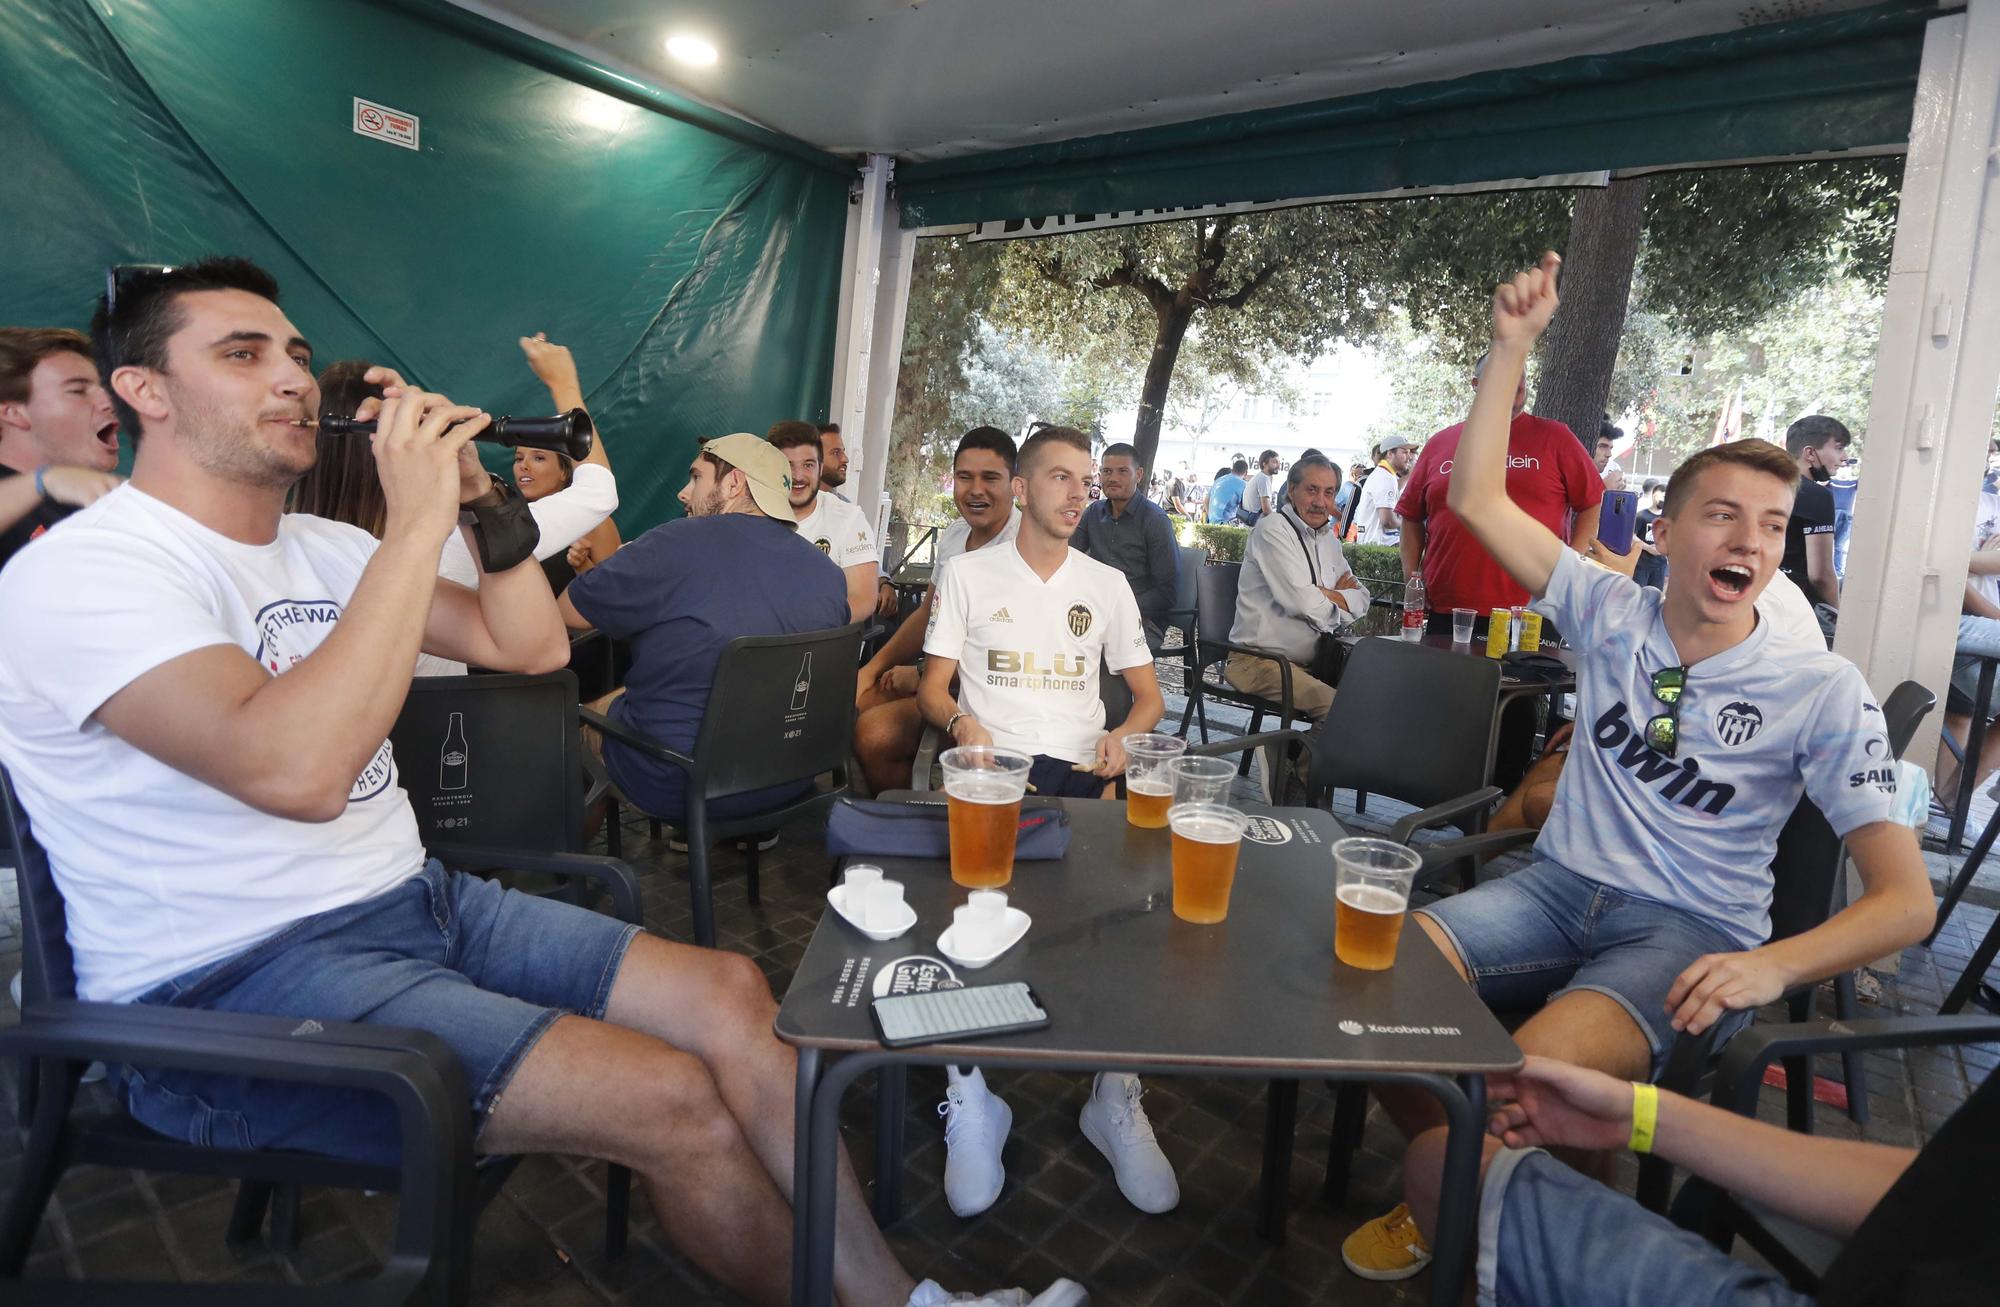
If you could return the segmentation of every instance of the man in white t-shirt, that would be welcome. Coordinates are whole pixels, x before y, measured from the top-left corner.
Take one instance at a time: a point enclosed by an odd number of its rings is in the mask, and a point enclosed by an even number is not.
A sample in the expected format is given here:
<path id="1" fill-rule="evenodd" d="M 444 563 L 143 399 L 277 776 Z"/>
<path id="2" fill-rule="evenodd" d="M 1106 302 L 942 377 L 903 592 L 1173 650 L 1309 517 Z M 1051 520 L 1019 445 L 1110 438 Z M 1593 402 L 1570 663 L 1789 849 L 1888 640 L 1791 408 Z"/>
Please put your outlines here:
<path id="1" fill-rule="evenodd" d="M 1384 438 L 1377 447 L 1377 463 L 1368 475 L 1357 498 L 1353 520 L 1359 525 L 1357 543 L 1398 546 L 1401 533 L 1396 507 L 1400 497 L 1402 480 L 1414 462 L 1417 450 L 1409 439 L 1400 435 L 1391 435 Z"/>
<path id="2" fill-rule="evenodd" d="M 1555 254 L 1538 268 L 1502 285 L 1494 297 L 1492 352 L 1458 446 L 1448 507 L 1513 579 L 1548 605 L 1578 655 L 1577 730 L 1533 864 L 1412 913 L 1420 932 L 1491 1005 L 1536 1011 L 1514 1034 L 1522 1049 L 1643 1083 L 1657 1077 L 1679 1033 L 1725 1038 L 1783 993 L 1893 953 L 1923 936 L 1935 914 L 1930 885 L 1912 830 L 1893 820 L 1897 778 L 1881 711 L 1857 668 L 1825 650 L 1780 646 L 1754 604 L 1781 563 L 1797 468 L 1781 447 L 1751 439 L 1701 451 L 1674 472 L 1654 538 L 1669 559 L 1672 582 L 1665 594 L 1585 562 L 1506 494 L 1510 405 L 1531 348 L 1557 307 Z M 1864 892 L 1816 928 L 1771 941 L 1772 861 L 1778 834 L 1807 795 L 1850 851 Z M 1343 1244 L 1343 1260 L 1366 1278 L 1404 1279 L 1428 1262 L 1428 1247 L 1405 1206 L 1366 1224 Z M 1380 1086 L 1376 1094 L 1407 1138 L 1443 1127 L 1442 1111 L 1395 1086 Z"/>
<path id="3" fill-rule="evenodd" d="M 933 594 L 919 701 L 926 719 L 959 746 L 994 745 L 1034 759 L 1028 783 L 1041 796 L 1106 797 L 1125 766 L 1124 736 L 1153 729 L 1164 709 L 1135 598 L 1123 573 L 1068 546 L 1088 501 L 1089 439 L 1071 428 L 1045 427 L 1022 447 L 1012 488 L 1021 505 L 1019 533 L 1013 542 L 958 556 L 941 569 Z M 1097 1076 L 1079 1121 L 1084 1134 L 1111 1162 L 1120 1191 L 1140 1210 L 1159 1214 L 1178 1204 L 1179 1187 L 1141 1106 L 1142 1087 L 1135 1076 L 1107 1073 Z M 1005 1180 L 1000 1156 L 1012 1113 L 986 1086 L 981 1072 L 952 1067 L 947 1072 L 945 1190 L 949 1205 L 960 1217 L 981 1213 L 996 1199 Z M 1106 722 L 1100 690 L 1100 669 L 1122 674 L 1134 697 L 1130 716 L 1116 726 Z"/>
<path id="4" fill-rule="evenodd" d="M 553 672 L 569 655 L 555 601 L 502 491 L 468 448 L 487 415 L 409 386 L 388 387 L 372 441 L 386 505 L 382 536 L 283 509 L 289 489 L 316 458 L 317 391 L 308 344 L 278 306 L 275 282 L 242 259 L 212 259 L 174 269 L 117 269 L 93 327 L 94 347 L 137 453 L 132 478 L 0 571 L 0 748 L 63 892 L 82 999 L 416 1027 L 435 1033 L 462 1064 L 480 1151 L 580 1153 L 632 1166 L 691 1258 L 744 1298 L 776 1303 L 788 1295 L 793 1055 L 770 1034 L 776 1004 L 749 959 L 670 943 L 610 918 L 428 863 L 387 738 L 419 650 L 515 672 Z M 392 1165 L 400 1149 L 393 1110 L 377 1095 L 140 1067 L 119 1069 L 130 1112 L 162 1134 L 236 1147 L 305 1149 Z M 838 1291 L 847 1301 L 940 1303 L 942 1291 L 914 1285 L 875 1232 L 852 1180 L 842 1183 Z M 468 511 L 487 571 L 477 592 L 437 578 L 439 548 Z M 618 1112 L 578 1113 L 585 1098 L 619 1103 Z"/>
<path id="5" fill-rule="evenodd" d="M 982 426 L 966 431 L 956 450 L 953 468 L 953 499 L 960 518 L 942 531 L 936 541 L 931 585 L 919 606 L 859 672 L 854 747 L 865 779 L 872 791 L 907 787 L 924 730 L 916 697 L 919 674 L 917 663 L 935 598 L 935 581 L 951 558 L 998 543 L 1012 543 L 1018 531 L 1020 518 L 1011 490 L 1017 449 L 1011 436 L 996 427 Z"/>
<path id="6" fill-rule="evenodd" d="M 820 487 L 821 434 L 813 422 L 783 421 L 773 425 L 765 438 L 787 456 L 791 470 L 790 501 L 800 538 L 839 565 L 846 576 L 851 619 L 893 615 L 896 604 L 895 590 L 881 571 L 879 551 L 868 518 L 859 507 Z"/>

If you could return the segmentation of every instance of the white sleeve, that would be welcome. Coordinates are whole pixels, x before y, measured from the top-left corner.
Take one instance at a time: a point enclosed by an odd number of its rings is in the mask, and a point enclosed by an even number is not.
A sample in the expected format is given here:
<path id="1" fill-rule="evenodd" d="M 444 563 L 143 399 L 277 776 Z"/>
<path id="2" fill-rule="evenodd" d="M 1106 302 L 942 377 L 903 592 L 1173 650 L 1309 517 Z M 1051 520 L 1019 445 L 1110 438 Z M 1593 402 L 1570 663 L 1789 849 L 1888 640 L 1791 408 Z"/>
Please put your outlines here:
<path id="1" fill-rule="evenodd" d="M 1617 630 L 1630 628 L 1642 619 L 1645 589 L 1621 573 L 1585 561 L 1567 547 L 1559 551 L 1557 562 L 1540 602 L 1559 627 L 1567 644 L 1574 649 L 1589 649 Z"/>
<path id="2" fill-rule="evenodd" d="M 1885 720 L 1858 668 L 1843 661 L 1800 739 L 1797 760 L 1808 793 L 1838 837 L 1844 838 L 1863 825 L 1893 819 L 1899 782 L 1886 733 Z"/>
<path id="3" fill-rule="evenodd" d="M 1330 600 L 1314 584 L 1305 551 L 1282 513 L 1273 513 L 1260 520 L 1251 534 L 1245 558 L 1253 557 L 1281 610 L 1288 615 L 1303 618 L 1324 631 L 1337 630 L 1341 624 L 1339 612 Z"/>
<path id="4" fill-rule="evenodd" d="M 7 632 L 0 654 L 11 678 L 26 692 L 45 702 L 79 730 L 104 702 L 147 672 L 192 651 L 218 645 L 241 647 L 216 607 L 217 599 L 160 545 L 125 534 L 85 527 L 56 532 L 16 556 L 0 575 L 0 628 Z"/>
<path id="5" fill-rule="evenodd" d="M 968 625 L 968 596 L 959 574 L 962 570 L 948 564 L 933 577 L 932 601 L 928 626 L 922 650 L 927 655 L 962 661 Z"/>
<path id="6" fill-rule="evenodd" d="M 1150 663 L 1152 659 L 1135 595 L 1128 584 L 1119 584 L 1112 597 L 1103 654 L 1105 665 L 1110 671 L 1117 673 Z"/>
<path id="7" fill-rule="evenodd" d="M 529 507 L 541 535 L 534 556 L 540 561 L 568 551 L 568 547 L 604 521 L 618 506 L 616 479 L 609 469 L 597 464 L 585 463 L 575 466 L 571 485 L 532 502 Z"/>
<path id="8" fill-rule="evenodd" d="M 1347 601 L 1347 611 L 1340 611 L 1337 606 L 1329 605 L 1334 610 L 1335 626 L 1321 628 L 1331 631 L 1355 622 L 1368 613 L 1371 596 L 1346 557 L 1345 546 L 1337 543 L 1342 565 L 1346 570 L 1352 584 L 1337 591 Z"/>

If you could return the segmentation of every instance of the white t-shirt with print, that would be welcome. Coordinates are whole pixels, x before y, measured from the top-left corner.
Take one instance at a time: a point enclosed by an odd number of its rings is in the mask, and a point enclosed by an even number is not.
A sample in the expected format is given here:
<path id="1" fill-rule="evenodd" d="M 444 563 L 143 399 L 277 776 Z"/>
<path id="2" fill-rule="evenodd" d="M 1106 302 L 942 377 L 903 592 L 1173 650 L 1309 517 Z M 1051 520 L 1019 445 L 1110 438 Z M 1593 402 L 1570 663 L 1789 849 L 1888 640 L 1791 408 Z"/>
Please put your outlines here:
<path id="1" fill-rule="evenodd" d="M 946 563 L 968 551 L 970 525 L 961 517 L 940 533 L 935 549 L 934 578 L 941 573 Z M 980 548 L 985 549 L 999 544 L 1010 543 L 1018 537 L 1021 519 L 1021 513 L 1017 505 L 1011 508 L 1008 520 L 999 531 Z"/>
<path id="2" fill-rule="evenodd" d="M 799 538 L 813 545 L 843 569 L 863 563 L 879 565 L 879 556 L 873 532 L 864 513 L 856 506 L 826 491 L 819 491 L 812 512 L 796 522 Z"/>
<path id="3" fill-rule="evenodd" d="M 294 921 L 382 893 L 420 871 L 425 854 L 386 739 L 354 783 L 345 812 L 330 823 L 297 822 L 265 814 L 139 751 L 91 719 L 102 703 L 150 670 L 196 649 L 234 644 L 272 675 L 282 675 L 319 646 L 344 611 L 377 542 L 357 528 L 301 514 L 282 517 L 276 541 L 262 546 L 232 541 L 128 484 L 81 511 L 0 572 L 0 759 L 14 779 L 63 895 L 82 998 L 95 1001 L 128 1001 L 165 980 L 244 950 Z"/>
<path id="4" fill-rule="evenodd" d="M 924 652 L 959 662 L 960 706 L 990 732 L 997 746 L 1032 755 L 1048 755 L 1079 763 L 1091 761 L 1106 725 L 1099 684 L 1100 666 L 1117 673 L 1152 661 L 1135 598 L 1124 574 L 1075 550 L 1067 550 L 1058 571 L 1045 583 L 1024 560 L 1015 541 L 1002 548 L 987 548 L 957 556 L 938 574 Z"/>
<path id="5" fill-rule="evenodd" d="M 1679 744 L 1672 758 L 1647 745 L 1645 723 L 1666 710 L 1652 692 L 1653 675 L 1683 662 L 1665 630 L 1661 592 L 1561 550 L 1543 601 L 1578 656 L 1576 733 L 1537 851 L 1577 874 L 1710 920 L 1746 949 L 1769 938 L 1770 866 L 1779 833 L 1802 796 L 1808 793 L 1839 837 L 1893 814 L 1897 781 L 1882 714 L 1858 668 L 1829 651 L 1780 642 L 1770 621 L 1759 621 L 1745 641 L 1688 668 L 1678 710 Z"/>
<path id="6" fill-rule="evenodd" d="M 1246 488 L 1241 505 L 1242 510 L 1258 516 L 1276 509 L 1267 509 L 1265 500 L 1274 498 L 1274 479 L 1271 475 L 1260 470 L 1252 476 Z"/>
<path id="7" fill-rule="evenodd" d="M 1400 528 L 1380 526 L 1378 509 L 1389 509 L 1393 519 L 1401 488 L 1401 481 L 1393 471 L 1379 465 L 1369 473 L 1362 486 L 1354 520 L 1360 524 L 1356 543 L 1394 545 L 1399 544 Z"/>

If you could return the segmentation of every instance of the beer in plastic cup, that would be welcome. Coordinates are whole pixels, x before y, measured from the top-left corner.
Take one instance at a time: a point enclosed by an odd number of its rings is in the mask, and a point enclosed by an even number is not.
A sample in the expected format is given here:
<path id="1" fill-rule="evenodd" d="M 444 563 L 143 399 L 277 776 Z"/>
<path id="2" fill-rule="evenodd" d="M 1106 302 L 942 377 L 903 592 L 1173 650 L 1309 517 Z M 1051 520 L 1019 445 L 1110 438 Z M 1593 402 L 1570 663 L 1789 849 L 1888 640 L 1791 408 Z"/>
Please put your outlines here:
<path id="1" fill-rule="evenodd" d="M 1171 781 L 1173 807 L 1190 803 L 1226 805 L 1237 770 L 1237 763 L 1225 758 L 1180 756 L 1171 760 L 1167 766 Z"/>
<path id="2" fill-rule="evenodd" d="M 1453 608 L 1452 613 L 1452 630 L 1454 644 L 1464 645 L 1470 644 L 1474 633 L 1477 611 L 1469 608 Z"/>
<path id="3" fill-rule="evenodd" d="M 1027 756 L 986 746 L 963 746 L 947 750 L 940 758 L 947 794 L 951 877 L 956 884 L 973 889 L 992 889 L 1007 885 L 1011 879 L 1021 804 L 1032 762 Z"/>
<path id="4" fill-rule="evenodd" d="M 1197 924 L 1214 924 L 1225 920 L 1242 838 L 1248 823 L 1244 814 L 1220 804 L 1174 804 L 1168 818 L 1172 834 L 1173 913 L 1182 920 Z"/>
<path id="5" fill-rule="evenodd" d="M 1173 801 L 1173 783 L 1166 767 L 1189 747 L 1185 739 L 1161 733 L 1135 733 L 1122 739 L 1127 755 L 1126 778 L 1128 822 L 1135 827 L 1160 830 L 1168 825 L 1168 810 Z"/>
<path id="6" fill-rule="evenodd" d="M 1352 836 L 1333 843 L 1336 876 L 1335 956 L 1343 963 L 1363 970 L 1387 970 L 1393 966 L 1414 877 L 1422 864 L 1418 854 L 1406 846 L 1386 840 Z"/>

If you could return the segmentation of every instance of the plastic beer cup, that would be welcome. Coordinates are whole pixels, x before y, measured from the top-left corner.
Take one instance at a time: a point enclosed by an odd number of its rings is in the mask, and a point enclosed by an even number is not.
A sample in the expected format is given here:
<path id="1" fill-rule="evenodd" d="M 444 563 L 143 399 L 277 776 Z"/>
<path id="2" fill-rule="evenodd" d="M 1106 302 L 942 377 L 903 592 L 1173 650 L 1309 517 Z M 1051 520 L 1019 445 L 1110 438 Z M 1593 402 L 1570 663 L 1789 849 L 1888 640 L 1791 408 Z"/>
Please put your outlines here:
<path id="1" fill-rule="evenodd" d="M 1183 755 L 1170 760 L 1168 767 L 1172 789 L 1172 805 L 1177 806 L 1188 803 L 1226 804 L 1236 775 L 1237 765 L 1234 761 L 1215 757 L 1191 757 Z"/>
<path id="2" fill-rule="evenodd" d="M 1173 801 L 1173 783 L 1166 767 L 1189 747 L 1185 739 L 1160 733 L 1135 733 L 1122 739 L 1127 755 L 1126 778 L 1128 822 L 1136 828 L 1160 829 L 1168 826 L 1168 810 Z"/>
<path id="3" fill-rule="evenodd" d="M 986 746 L 963 746 L 947 750 L 940 758 L 947 794 L 951 877 L 957 885 L 974 889 L 992 889 L 1006 886 L 1011 880 L 1021 804 L 1032 762 L 1027 756 Z"/>
<path id="4" fill-rule="evenodd" d="M 1219 804 L 1193 803 L 1173 805 L 1168 814 L 1172 837 L 1173 911 L 1176 917 L 1193 924 L 1214 924 L 1225 920 L 1242 840 L 1248 822 L 1243 813 Z"/>
<path id="5" fill-rule="evenodd" d="M 1469 645 L 1472 640 L 1478 615 L 1476 610 L 1468 608 L 1453 608 L 1452 613 L 1453 642 L 1457 645 Z"/>
<path id="6" fill-rule="evenodd" d="M 1387 970 L 1393 966 L 1414 877 L 1422 864 L 1419 855 L 1408 847 L 1387 840 L 1352 836 L 1336 841 L 1332 847 L 1336 876 L 1335 956 L 1340 962 L 1363 970 Z"/>

